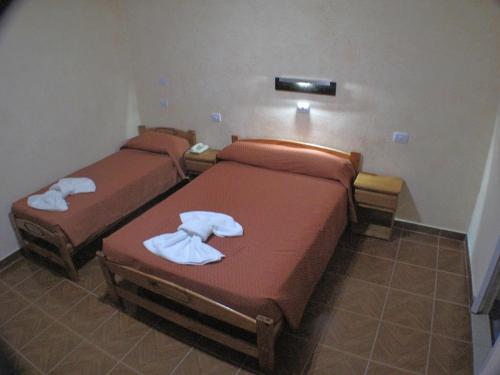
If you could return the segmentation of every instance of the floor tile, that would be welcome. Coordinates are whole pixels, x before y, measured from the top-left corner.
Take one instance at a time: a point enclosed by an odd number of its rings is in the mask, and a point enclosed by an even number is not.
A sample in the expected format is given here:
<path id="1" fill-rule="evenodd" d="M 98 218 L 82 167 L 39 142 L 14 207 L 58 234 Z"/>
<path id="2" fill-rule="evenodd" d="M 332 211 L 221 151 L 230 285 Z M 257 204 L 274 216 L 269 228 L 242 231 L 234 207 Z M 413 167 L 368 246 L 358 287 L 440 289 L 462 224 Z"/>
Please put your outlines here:
<path id="1" fill-rule="evenodd" d="M 463 275 L 466 276 L 466 262 L 465 253 L 457 251 L 441 248 L 439 249 L 438 264 L 438 270 L 445 271 Z"/>
<path id="2" fill-rule="evenodd" d="M 422 243 L 424 244 L 437 246 L 439 237 L 434 235 L 404 230 L 401 234 L 401 240 L 405 240 Z"/>
<path id="3" fill-rule="evenodd" d="M 409 263 L 414 265 L 426 267 L 431 268 L 436 268 L 437 264 L 437 246 L 432 245 L 428 245 L 423 243 L 401 240 L 398 256 L 398 261 Z"/>
<path id="4" fill-rule="evenodd" d="M 328 305 L 334 308 L 339 308 L 366 315 L 376 318 L 380 318 L 385 299 L 387 292 L 387 288 L 379 285 L 368 283 L 364 281 L 340 275 L 336 277 L 341 280 L 335 283 L 336 287 L 333 288 L 333 295 L 329 300 L 325 300 Z"/>
<path id="5" fill-rule="evenodd" d="M 391 287 L 426 296 L 432 297 L 434 293 L 436 272 L 432 270 L 415 266 L 404 264 L 397 262 L 392 280 Z"/>
<path id="6" fill-rule="evenodd" d="M 40 269 L 36 264 L 31 261 L 24 258 L 21 259 L 10 265 L 6 268 L 0 272 L 0 280 L 12 287 L 24 280 Z"/>
<path id="7" fill-rule="evenodd" d="M 436 301 L 434 314 L 433 333 L 442 335 L 461 340 L 471 341 L 471 328 L 469 311 L 468 307 L 445 302 L 440 301 Z"/>
<path id="8" fill-rule="evenodd" d="M 430 338 L 429 334 L 419 331 L 383 322 L 380 329 L 375 345 L 373 356 L 374 360 L 399 368 L 422 373 L 425 371 L 428 347 Z"/>
<path id="9" fill-rule="evenodd" d="M 111 315 L 117 311 L 112 307 L 99 301 L 94 295 L 87 295 L 86 297 L 71 308 L 61 319 L 62 322 L 78 333 L 86 337 L 90 336 L 93 331 L 101 324 L 111 317 Z"/>
<path id="10" fill-rule="evenodd" d="M 4 282 L 0 280 L 0 296 L 9 290 L 9 287 Z"/>
<path id="11" fill-rule="evenodd" d="M 320 280 L 317 284 L 313 293 L 310 299 L 312 301 L 325 304 L 328 304 L 330 300 L 334 297 L 338 290 L 342 288 L 342 284 L 345 278 L 342 273 L 338 273 L 333 271 L 329 268 L 323 273 L 323 274 Z"/>
<path id="12" fill-rule="evenodd" d="M 17 354 L 9 359 L 10 363 L 13 368 L 14 372 L 14 374 L 31 375 L 42 375 L 42 372 L 41 372 L 37 369 L 29 362 L 21 356 Z"/>
<path id="13" fill-rule="evenodd" d="M 88 294 L 86 291 L 81 288 L 74 285 L 69 280 L 64 280 L 52 289 L 45 295 L 36 301 L 35 304 L 51 316 L 57 319 L 63 315 L 76 303 Z"/>
<path id="14" fill-rule="evenodd" d="M 348 275 L 362 280 L 382 285 L 388 285 L 394 264 L 394 262 L 392 261 L 376 257 L 360 254 L 352 260 L 348 274 Z"/>
<path id="15" fill-rule="evenodd" d="M 11 345 L 19 350 L 32 339 L 44 330 L 50 325 L 54 323 L 54 320 L 37 308 L 33 306 L 29 306 L 14 317 L 8 322 L 0 328 L 0 333 L 2 337 L 8 341 L 10 345 Z"/>
<path id="16" fill-rule="evenodd" d="M 403 370 L 399 369 L 397 369 L 373 362 L 370 362 L 367 373 L 366 375 L 410 375 L 414 373 Z"/>
<path id="17" fill-rule="evenodd" d="M 400 324 L 413 328 L 430 331 L 431 325 L 433 302 L 434 301 L 430 298 L 418 296 L 404 292 L 393 290 L 391 290 L 388 299 L 383 315 L 382 320 L 390 322 Z"/>
<path id="18" fill-rule="evenodd" d="M 300 325 L 298 329 L 294 331 L 288 328 L 292 334 L 313 340 L 317 339 L 320 335 L 327 321 L 331 314 L 331 309 L 328 305 L 321 304 L 314 302 L 309 302 L 304 312 Z"/>
<path id="19" fill-rule="evenodd" d="M 29 300 L 33 300 L 39 297 L 47 291 L 53 287 L 63 279 L 48 270 L 42 269 L 40 271 L 35 273 L 23 281 L 15 288 L 18 292 Z"/>
<path id="20" fill-rule="evenodd" d="M 436 298 L 457 303 L 459 304 L 468 305 L 469 303 L 468 280 L 466 277 L 452 274 L 444 272 L 437 272 L 437 281 Z"/>
<path id="21" fill-rule="evenodd" d="M 360 239 L 356 246 L 355 245 L 354 250 L 360 252 L 364 254 L 377 256 L 390 259 L 394 259 L 396 255 L 399 241 L 399 239 L 390 241 L 382 240 L 374 238 L 365 237 Z"/>
<path id="22" fill-rule="evenodd" d="M 276 345 L 276 360 L 274 372 L 277 374 L 286 374 L 288 375 L 301 374 L 309 359 L 314 349 L 315 344 L 310 340 L 305 339 L 286 334 L 282 334 L 278 339 Z"/>
<path id="23" fill-rule="evenodd" d="M 324 331 L 319 342 L 327 346 L 368 358 L 375 336 L 378 324 L 378 320 L 341 310 L 334 310 L 331 316 L 325 325 Z"/>
<path id="24" fill-rule="evenodd" d="M 459 251 L 465 251 L 465 242 L 460 240 L 452 239 L 441 237 L 439 240 L 439 244 L 440 248 L 444 248 L 451 249 Z"/>
<path id="25" fill-rule="evenodd" d="M 144 324 L 130 317 L 126 313 L 120 312 L 114 315 L 111 319 L 97 329 L 89 338 L 89 340 L 108 353 L 114 356 L 118 359 L 122 358 L 131 348 L 135 344 L 143 337 L 150 328 Z"/>
<path id="26" fill-rule="evenodd" d="M 321 345 L 319 345 L 313 353 L 309 362 L 306 366 L 306 370 L 303 374 L 318 375 L 328 375 L 332 374 L 339 375 L 363 375 L 368 361 Z"/>
<path id="27" fill-rule="evenodd" d="M 46 329 L 43 333 L 36 337 L 21 350 L 22 354 L 26 356 L 36 367 L 45 372 L 47 372 L 51 369 L 80 343 L 82 339 L 58 323 L 55 323 Z"/>
<path id="28" fill-rule="evenodd" d="M 81 268 L 79 270 L 79 275 L 80 279 L 78 282 L 79 285 L 90 291 L 96 289 L 104 280 L 103 274 L 98 261 L 97 257 L 91 260 L 87 263 Z"/>
<path id="29" fill-rule="evenodd" d="M 359 256 L 359 253 L 347 250 L 337 248 L 334 253 L 331 260 L 328 265 L 326 271 L 332 273 L 337 274 L 348 275 L 350 270 L 351 265 L 355 259 Z"/>
<path id="30" fill-rule="evenodd" d="M 431 347 L 429 362 L 429 374 L 439 374 L 462 375 L 472 375 L 473 371 L 472 344 L 466 343 L 442 337 L 432 336 Z"/>
<path id="31" fill-rule="evenodd" d="M 122 361 L 140 372 L 150 374 L 167 374 L 171 372 L 187 354 L 190 349 L 188 346 L 156 330 L 151 330 L 127 355 Z"/>
<path id="32" fill-rule="evenodd" d="M 93 375 L 105 375 L 115 365 L 116 361 L 98 349 L 93 345 L 87 342 L 84 342 L 74 351 L 61 361 L 50 373 L 50 375 L 65 375 L 70 374 Z"/>
<path id="33" fill-rule="evenodd" d="M 27 300 L 17 293 L 13 291 L 9 291 L 0 296 L 0 324 L 4 323 L 10 319 L 28 305 L 29 303 Z"/>
<path id="34" fill-rule="evenodd" d="M 212 375 L 232 375 L 238 372 L 239 368 L 231 364 L 196 349 L 192 349 L 172 374 L 179 375 L 205 375 L 203 374 Z"/>
<path id="35" fill-rule="evenodd" d="M 124 365 L 120 363 L 115 367 L 114 367 L 112 371 L 108 374 L 111 375 L 138 375 L 139 373 Z"/>

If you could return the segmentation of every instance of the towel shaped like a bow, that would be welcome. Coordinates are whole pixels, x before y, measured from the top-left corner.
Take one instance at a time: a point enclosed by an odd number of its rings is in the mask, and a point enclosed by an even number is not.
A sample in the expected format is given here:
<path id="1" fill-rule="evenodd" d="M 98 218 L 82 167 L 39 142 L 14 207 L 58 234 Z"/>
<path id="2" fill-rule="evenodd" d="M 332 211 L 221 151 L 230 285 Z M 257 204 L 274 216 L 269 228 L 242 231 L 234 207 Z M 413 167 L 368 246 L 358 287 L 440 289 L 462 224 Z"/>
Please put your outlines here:
<path id="1" fill-rule="evenodd" d="M 82 193 L 96 192 L 96 188 L 95 184 L 91 179 L 84 177 L 80 178 L 64 178 L 51 186 L 48 191 L 42 194 L 33 195 L 28 198 L 28 206 L 36 209 L 50 211 L 64 211 L 68 210 L 68 205 L 65 199 L 66 196 Z"/>
<path id="2" fill-rule="evenodd" d="M 221 237 L 241 236 L 243 233 L 243 227 L 230 216 L 222 213 L 203 211 L 192 211 L 179 214 L 182 224 L 178 227 L 177 232 L 164 234 L 151 238 L 143 242 L 144 245 L 148 250 L 157 255 L 173 262 L 186 265 L 201 265 L 219 261 L 225 256 L 221 252 L 211 246 L 204 243 L 211 234 Z"/>

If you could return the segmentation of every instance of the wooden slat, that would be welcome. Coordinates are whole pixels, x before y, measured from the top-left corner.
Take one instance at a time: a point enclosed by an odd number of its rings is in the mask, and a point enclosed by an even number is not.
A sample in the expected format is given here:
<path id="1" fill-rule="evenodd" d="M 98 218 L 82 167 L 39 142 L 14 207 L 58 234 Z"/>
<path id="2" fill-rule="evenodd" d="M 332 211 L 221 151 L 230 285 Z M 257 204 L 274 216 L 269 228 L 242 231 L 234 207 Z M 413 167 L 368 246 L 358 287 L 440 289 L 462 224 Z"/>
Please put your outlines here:
<path id="1" fill-rule="evenodd" d="M 121 276 L 130 281 L 151 291 L 171 299 L 194 310 L 254 333 L 256 332 L 256 320 L 252 318 L 204 296 L 188 289 L 181 287 L 176 284 L 129 267 L 119 265 L 108 260 L 105 260 L 106 266 L 114 273 Z"/>
<path id="2" fill-rule="evenodd" d="M 65 268 L 65 264 L 61 257 L 49 251 L 34 243 L 27 241 L 25 241 L 25 247 L 29 250 L 34 252 L 44 257 L 48 258 L 53 262 Z"/>
<path id="3" fill-rule="evenodd" d="M 363 173 L 358 174 L 354 184 L 357 189 L 360 189 L 387 194 L 397 195 L 401 192 L 403 184 L 403 180 L 401 178 L 393 176 L 386 176 L 363 172 Z"/>
<path id="4" fill-rule="evenodd" d="M 214 165 L 213 163 L 202 162 L 190 160 L 185 160 L 186 165 L 186 169 L 191 172 L 197 172 L 201 173 L 205 171 Z"/>
<path id="5" fill-rule="evenodd" d="M 355 192 L 355 198 L 358 203 L 363 204 L 370 206 L 377 207 L 386 208 L 392 211 L 395 211 L 397 207 L 398 195 L 391 195 L 362 190 L 356 189 Z"/>
<path id="6" fill-rule="evenodd" d="M 239 351 L 256 358 L 258 357 L 258 351 L 256 346 L 245 341 L 217 330 L 205 324 L 178 313 L 164 306 L 162 306 L 148 299 L 143 298 L 125 289 L 118 286 L 116 289 L 119 296 L 140 306 L 158 315 L 183 327 L 208 338 Z"/>

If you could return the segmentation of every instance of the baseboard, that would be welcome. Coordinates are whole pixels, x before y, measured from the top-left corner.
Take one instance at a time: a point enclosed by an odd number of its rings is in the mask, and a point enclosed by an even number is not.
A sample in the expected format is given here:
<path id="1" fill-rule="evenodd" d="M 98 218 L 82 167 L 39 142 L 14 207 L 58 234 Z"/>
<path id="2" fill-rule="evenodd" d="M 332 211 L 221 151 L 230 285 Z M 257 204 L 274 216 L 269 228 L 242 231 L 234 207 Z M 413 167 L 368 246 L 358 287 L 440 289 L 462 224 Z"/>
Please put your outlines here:
<path id="1" fill-rule="evenodd" d="M 21 249 L 18 249 L 6 257 L 1 260 L 0 261 L 0 270 L 5 268 L 16 261 L 22 256 Z"/>
<path id="2" fill-rule="evenodd" d="M 408 230 L 429 234 L 433 235 L 440 236 L 452 239 L 462 240 L 462 241 L 466 239 L 466 234 L 464 233 L 450 230 L 431 226 L 404 220 L 396 219 L 395 222 L 395 226 L 401 228 Z"/>

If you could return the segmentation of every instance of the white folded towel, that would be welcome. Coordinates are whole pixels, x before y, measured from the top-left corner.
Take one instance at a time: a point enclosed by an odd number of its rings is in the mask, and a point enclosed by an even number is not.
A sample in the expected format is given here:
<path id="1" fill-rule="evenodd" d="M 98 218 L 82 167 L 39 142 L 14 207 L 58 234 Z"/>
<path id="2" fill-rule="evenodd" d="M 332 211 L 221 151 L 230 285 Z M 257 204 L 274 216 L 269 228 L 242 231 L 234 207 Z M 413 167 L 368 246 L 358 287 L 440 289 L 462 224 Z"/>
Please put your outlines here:
<path id="1" fill-rule="evenodd" d="M 96 188 L 95 184 L 90 178 L 63 178 L 50 187 L 48 191 L 42 194 L 33 195 L 28 198 L 27 202 L 30 207 L 41 210 L 52 211 L 64 211 L 68 210 L 68 205 L 64 198 L 69 195 L 84 193 L 95 192 Z"/>
<path id="2" fill-rule="evenodd" d="M 64 178 L 60 180 L 55 184 L 50 187 L 50 190 L 56 190 L 61 192 L 64 197 L 71 195 L 82 193 L 88 193 L 96 191 L 96 186 L 94 182 L 90 178 L 82 177 L 78 177 L 76 178 Z"/>
<path id="3" fill-rule="evenodd" d="M 234 220 L 231 216 L 215 212 L 199 211 L 191 211 L 179 214 L 182 223 L 178 228 L 177 232 L 164 234 L 151 238 L 143 242 L 144 246 L 153 253 L 159 256 L 176 263 L 188 265 L 201 265 L 213 262 L 219 261 L 225 256 L 213 247 L 202 242 L 207 240 L 212 233 L 217 236 L 222 237 L 240 236 L 244 233 L 242 226 Z"/>

